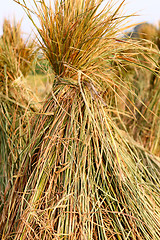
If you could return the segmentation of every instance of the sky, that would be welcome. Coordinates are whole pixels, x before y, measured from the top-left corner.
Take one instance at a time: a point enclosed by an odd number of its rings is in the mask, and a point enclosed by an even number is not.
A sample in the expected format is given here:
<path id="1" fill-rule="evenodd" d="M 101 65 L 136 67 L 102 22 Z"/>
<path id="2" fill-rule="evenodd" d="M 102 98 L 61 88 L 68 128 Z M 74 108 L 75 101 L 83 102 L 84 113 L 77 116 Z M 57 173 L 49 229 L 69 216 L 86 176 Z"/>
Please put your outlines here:
<path id="1" fill-rule="evenodd" d="M 139 16 L 132 18 L 132 23 L 138 23 L 146 21 L 147 22 L 157 24 L 158 20 L 160 20 L 160 0 L 126 0 L 125 11 L 127 15 L 133 13 L 137 13 Z M 2 29 L 3 21 L 5 17 L 13 20 L 13 16 L 15 16 L 16 20 L 21 20 L 19 19 L 23 18 L 22 25 L 23 32 L 30 33 L 31 33 L 32 25 L 30 22 L 21 6 L 20 6 L 12 0 L 0 0 L 0 27 L 0 36 L 2 33 Z M 122 1 L 118 0 L 119 4 Z M 107 2 L 109 0 L 105 0 L 107 4 Z"/>

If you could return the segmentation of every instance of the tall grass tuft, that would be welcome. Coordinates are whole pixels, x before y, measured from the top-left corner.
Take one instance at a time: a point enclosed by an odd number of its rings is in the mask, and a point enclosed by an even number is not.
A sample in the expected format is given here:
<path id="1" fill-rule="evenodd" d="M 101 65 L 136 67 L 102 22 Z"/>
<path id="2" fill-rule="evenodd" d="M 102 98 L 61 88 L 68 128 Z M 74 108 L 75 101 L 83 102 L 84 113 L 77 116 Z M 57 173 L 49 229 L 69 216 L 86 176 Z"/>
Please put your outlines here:
<path id="1" fill-rule="evenodd" d="M 118 102 L 123 99 L 123 89 L 131 93 L 130 82 L 121 78 L 120 72 L 128 61 L 132 65 L 145 65 L 139 61 L 138 55 L 147 52 L 145 61 L 149 61 L 149 50 L 131 39 L 127 41 L 120 37 L 121 31 L 126 28 L 123 24 L 128 18 L 120 14 L 124 1 L 117 6 L 114 5 L 114 1 L 109 1 L 105 7 L 101 6 L 103 1 L 88 0 L 82 1 L 76 0 L 54 1 L 54 6 L 48 5 L 43 0 L 38 3 L 34 0 L 36 14 L 40 23 L 40 27 L 34 23 L 32 13 L 23 0 L 23 5 L 29 17 L 39 32 L 39 39 L 41 47 L 51 64 L 56 76 L 53 80 L 53 88 L 42 110 L 35 119 L 30 134 L 28 147 L 24 153 L 22 161 L 11 195 L 11 199 L 3 226 L 2 239 L 74 239 L 159 239 L 160 216 L 159 199 L 159 159 L 133 141 L 124 130 L 120 130 L 117 123 L 117 118 L 123 127 L 123 123 L 119 114 L 126 114 L 117 110 Z M 128 114 L 130 118 L 134 116 L 131 109 Z"/>

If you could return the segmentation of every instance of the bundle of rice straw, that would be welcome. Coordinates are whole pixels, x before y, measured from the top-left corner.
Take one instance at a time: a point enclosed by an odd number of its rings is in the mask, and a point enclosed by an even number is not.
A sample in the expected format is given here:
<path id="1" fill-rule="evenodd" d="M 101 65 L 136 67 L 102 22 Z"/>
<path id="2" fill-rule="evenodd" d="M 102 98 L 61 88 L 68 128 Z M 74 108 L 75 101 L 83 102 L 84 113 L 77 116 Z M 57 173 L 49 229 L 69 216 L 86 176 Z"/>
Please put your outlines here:
<path id="1" fill-rule="evenodd" d="M 31 132 L 28 147 L 24 153 L 22 161 L 11 195 L 11 200 L 3 224 L 2 239 L 8 238 L 13 239 L 102 239 L 159 239 L 160 235 L 159 180 L 159 160 L 134 144 L 118 128 L 112 113 L 116 114 L 116 101 L 120 101 L 118 91 L 122 86 L 127 88 L 128 84 L 121 79 L 117 82 L 116 72 L 112 64 L 115 62 L 123 67 L 123 62 L 128 61 L 132 64 L 142 65 L 136 57 L 135 49 L 143 54 L 143 48 L 133 41 L 126 41 L 120 38 L 121 30 L 126 28 L 122 25 L 127 18 L 120 14 L 124 1 L 116 7 L 113 1 L 108 1 L 106 6 L 102 7 L 103 0 L 73 0 L 55 1 L 49 5 L 43 0 L 38 3 L 34 0 L 36 14 L 40 23 L 40 28 L 34 21 L 32 13 L 23 2 L 27 14 L 37 28 L 42 49 L 49 60 L 56 75 L 53 85 L 53 89 L 45 103 L 43 109 L 36 117 Z M 128 49 L 130 53 L 126 56 L 122 51 Z"/>

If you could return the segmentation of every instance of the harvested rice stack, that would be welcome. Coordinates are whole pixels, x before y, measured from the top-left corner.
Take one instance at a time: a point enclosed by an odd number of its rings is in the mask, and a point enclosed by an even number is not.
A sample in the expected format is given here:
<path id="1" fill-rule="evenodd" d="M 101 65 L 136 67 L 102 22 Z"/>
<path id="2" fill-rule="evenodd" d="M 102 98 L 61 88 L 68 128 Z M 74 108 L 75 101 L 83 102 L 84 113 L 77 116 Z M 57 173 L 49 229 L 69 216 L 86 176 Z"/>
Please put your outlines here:
<path id="1" fill-rule="evenodd" d="M 148 135 L 146 139 L 146 146 L 149 146 L 150 150 L 157 155 L 160 156 L 160 53 L 158 56 L 154 58 L 156 63 L 155 69 L 156 75 L 152 73 L 149 81 L 148 98 L 144 101 L 148 108 L 156 114 L 150 114 L 149 111 L 144 111 L 144 115 L 147 119 L 150 124 L 145 123 L 144 125 L 146 129 L 146 131 Z M 146 28 L 144 25 L 144 29 L 140 29 L 140 34 L 145 34 L 145 36 L 152 40 L 154 45 L 160 50 L 160 22 L 158 26 L 159 27 L 152 26 L 151 24 L 151 30 L 150 27 L 146 25 Z M 140 35 L 140 37 L 145 37 L 142 35 Z"/>
<path id="2" fill-rule="evenodd" d="M 23 40 L 21 36 L 20 23 L 16 24 L 12 26 L 8 20 L 4 20 L 3 30 L 3 34 L 0 40 L 0 190 L 1 194 L 0 197 L 0 218 L 3 218 L 3 214 L 4 207 L 7 203 L 7 199 L 9 194 L 10 188 L 13 184 L 15 176 L 19 167 L 21 160 L 21 155 L 24 146 L 27 140 L 27 130 L 29 126 L 29 119 L 31 116 L 31 112 L 38 111 L 38 106 L 37 101 L 38 101 L 32 92 L 26 86 L 23 75 L 25 76 L 28 72 L 35 57 L 36 52 L 35 50 L 35 46 L 33 42 L 28 43 Z"/>
<path id="3" fill-rule="evenodd" d="M 143 47 L 144 46 L 148 45 L 151 50 L 152 48 L 152 53 L 150 56 L 152 60 L 148 65 L 153 71 L 148 71 L 145 69 L 136 69 L 133 75 L 133 83 L 136 93 L 138 97 L 135 101 L 135 104 L 142 114 L 136 113 L 136 119 L 128 121 L 128 126 L 129 132 L 133 135 L 135 140 L 143 144 L 143 146 L 157 155 L 160 156 L 160 85 L 159 83 L 160 79 L 159 75 L 160 67 L 159 69 L 160 59 L 159 54 L 155 53 L 160 50 L 159 41 L 160 36 L 159 32 L 159 28 L 151 24 L 142 24 L 136 27 L 135 34 L 142 42 Z M 145 55 L 141 58 L 141 62 L 145 62 Z M 140 98 L 141 102 L 136 100 Z"/>
<path id="4" fill-rule="evenodd" d="M 127 85 L 122 79 L 115 77 L 116 71 L 111 65 L 114 61 L 118 64 L 128 61 L 139 64 L 135 54 L 135 47 L 140 52 L 140 46 L 117 38 L 123 17 L 119 15 L 122 3 L 115 9 L 111 0 L 104 9 L 100 8 L 102 1 L 93 1 L 66 0 L 64 1 L 55 1 L 54 8 L 46 5 L 45 0 L 38 3 L 34 1 L 41 27 L 37 29 L 40 35 L 41 46 L 50 62 L 56 75 L 51 93 L 45 103 L 43 109 L 35 119 L 31 132 L 28 147 L 23 156 L 22 163 L 12 190 L 8 212 L 5 216 L 7 221 L 3 220 L 2 240 L 6 238 L 17 239 L 110 239 L 159 239 L 160 235 L 159 229 L 160 225 L 159 190 L 159 163 L 155 156 L 148 153 L 143 149 L 139 148 L 126 137 L 126 131 L 123 136 L 111 114 L 116 111 L 116 102 L 119 98 L 117 89 L 123 84 Z M 127 59 L 122 53 L 123 48 L 130 50 L 130 54 Z M 27 10 L 28 15 L 33 22 L 31 12 Z M 155 169 L 155 175 L 151 174 Z"/>
<path id="5" fill-rule="evenodd" d="M 14 80 L 21 76 L 21 75 L 26 76 L 30 70 L 35 57 L 36 50 L 34 41 L 26 40 L 25 41 L 22 37 L 21 26 L 21 22 L 10 24 L 9 20 L 4 19 L 3 30 L 3 34 L 1 38 L 0 45 L 0 79 L 1 89 L 4 84 L 3 83 L 3 82 L 7 75 L 8 81 L 9 82 Z"/>

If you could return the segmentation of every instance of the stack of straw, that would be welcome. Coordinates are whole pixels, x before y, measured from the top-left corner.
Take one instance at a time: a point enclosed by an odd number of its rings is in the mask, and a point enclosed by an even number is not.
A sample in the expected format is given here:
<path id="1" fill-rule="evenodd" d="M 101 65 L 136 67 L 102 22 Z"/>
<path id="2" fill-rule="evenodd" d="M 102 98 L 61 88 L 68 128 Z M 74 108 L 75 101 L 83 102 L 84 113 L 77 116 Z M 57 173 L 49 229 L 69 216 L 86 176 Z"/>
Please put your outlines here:
<path id="1" fill-rule="evenodd" d="M 23 5 L 29 17 L 39 32 L 39 39 L 41 46 L 55 73 L 53 88 L 42 110 L 35 119 L 30 135 L 28 146 L 23 156 L 22 162 L 10 196 L 10 201 L 3 225 L 2 239 L 64 239 L 154 239 L 158 240 L 160 236 L 159 230 L 160 226 L 159 179 L 159 160 L 153 155 L 135 144 L 128 136 L 127 132 L 118 128 L 117 119 L 123 124 L 119 114 L 126 114 L 117 111 L 117 102 L 122 99 L 118 93 L 124 89 L 129 89 L 129 85 L 117 75 L 117 70 L 113 67 L 115 62 L 121 69 L 126 62 L 143 67 L 138 58 L 139 54 L 144 54 L 143 48 L 136 42 L 119 38 L 121 31 L 125 29 L 124 22 L 127 18 L 120 14 L 124 1 L 117 7 L 110 0 L 106 6 L 102 7 L 103 0 L 73 0 L 55 1 L 53 7 L 51 1 L 49 7 L 44 0 L 38 2 L 34 0 L 36 14 L 40 23 L 40 27 L 34 22 L 32 14 L 23 0 Z M 147 55 L 145 60 L 150 61 Z"/>
<path id="2" fill-rule="evenodd" d="M 23 40 L 20 25 L 20 23 L 14 23 L 12 26 L 9 21 L 5 19 L 3 26 L 3 34 L 0 40 L 0 215 L 3 219 L 2 214 L 5 209 L 5 205 L 7 205 L 9 193 L 14 182 L 15 176 L 18 170 L 21 160 L 21 155 L 24 146 L 27 141 L 27 132 L 29 124 L 29 119 L 32 111 L 38 111 L 38 105 L 36 105 L 37 100 L 33 93 L 26 86 L 24 81 L 24 77 L 28 73 L 35 58 L 36 54 L 35 44 L 34 41 L 26 42 Z"/>

